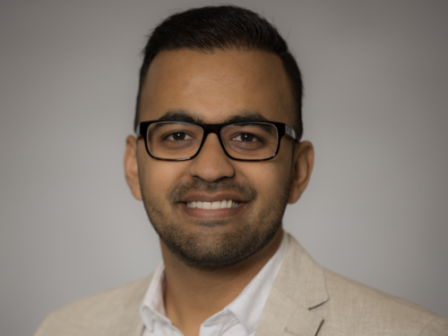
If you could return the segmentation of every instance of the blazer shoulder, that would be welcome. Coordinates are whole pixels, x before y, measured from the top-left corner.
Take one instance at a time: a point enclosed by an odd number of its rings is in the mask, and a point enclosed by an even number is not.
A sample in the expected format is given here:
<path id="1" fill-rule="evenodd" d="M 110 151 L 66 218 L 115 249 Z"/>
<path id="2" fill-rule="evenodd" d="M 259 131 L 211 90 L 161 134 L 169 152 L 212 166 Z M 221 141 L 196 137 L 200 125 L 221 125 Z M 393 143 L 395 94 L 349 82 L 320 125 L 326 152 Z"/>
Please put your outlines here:
<path id="1" fill-rule="evenodd" d="M 326 279 L 327 287 L 333 297 L 337 297 L 342 296 L 347 299 L 352 300 L 359 300 L 374 303 L 380 307 L 382 305 L 396 305 L 402 308 L 405 307 L 425 315 L 435 316 L 432 312 L 414 303 L 386 293 L 363 284 L 351 279 L 347 278 L 332 271 L 324 269 Z"/>
<path id="2" fill-rule="evenodd" d="M 437 317 L 435 317 L 428 323 L 419 335 L 420 336 L 448 336 L 448 320 L 443 318 Z"/>
<path id="3" fill-rule="evenodd" d="M 117 319 L 122 320 L 135 320 L 139 313 L 138 309 L 143 299 L 152 277 L 149 277 L 103 292 L 78 300 L 68 305 L 51 312 L 44 320 L 36 331 L 35 336 L 66 335 L 95 335 L 95 329 L 99 327 L 97 335 L 101 335 L 105 324 L 111 324 L 110 322 Z"/>
<path id="4" fill-rule="evenodd" d="M 329 294 L 329 300 L 323 307 L 329 314 L 332 321 L 344 321 L 352 320 L 354 327 L 366 325 L 369 321 L 376 320 L 377 326 L 381 325 L 383 329 L 391 334 L 404 335 L 448 335 L 448 321 L 436 315 L 430 311 L 418 305 L 403 299 L 388 294 L 367 286 L 328 270 L 324 269 L 327 287 Z"/>

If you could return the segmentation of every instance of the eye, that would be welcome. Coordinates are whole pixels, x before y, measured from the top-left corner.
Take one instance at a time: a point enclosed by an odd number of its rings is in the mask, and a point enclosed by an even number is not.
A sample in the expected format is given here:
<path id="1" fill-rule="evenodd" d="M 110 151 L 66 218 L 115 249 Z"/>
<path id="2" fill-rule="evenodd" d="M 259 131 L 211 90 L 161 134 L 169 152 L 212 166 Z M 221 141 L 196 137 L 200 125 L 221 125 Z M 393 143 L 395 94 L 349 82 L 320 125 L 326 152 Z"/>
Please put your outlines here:
<path id="1" fill-rule="evenodd" d="M 233 138 L 231 139 L 235 141 L 248 142 L 255 142 L 259 141 L 258 137 L 250 133 L 241 133 L 239 134 Z"/>
<path id="2" fill-rule="evenodd" d="M 192 137 L 186 133 L 182 132 L 174 132 L 176 133 L 172 133 L 167 136 L 166 139 L 172 141 L 183 141 L 187 140 L 192 139 Z"/>

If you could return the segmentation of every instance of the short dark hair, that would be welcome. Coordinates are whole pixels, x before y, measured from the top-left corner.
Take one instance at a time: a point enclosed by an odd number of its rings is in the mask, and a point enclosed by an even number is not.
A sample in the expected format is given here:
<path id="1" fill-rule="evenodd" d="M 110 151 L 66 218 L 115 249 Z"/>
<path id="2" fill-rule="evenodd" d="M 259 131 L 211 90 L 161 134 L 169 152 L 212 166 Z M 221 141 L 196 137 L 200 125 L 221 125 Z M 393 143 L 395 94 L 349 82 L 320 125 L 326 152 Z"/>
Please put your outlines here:
<path id="1" fill-rule="evenodd" d="M 134 129 L 137 129 L 142 87 L 151 62 L 158 53 L 164 50 L 188 49 L 206 51 L 231 48 L 255 50 L 260 50 L 275 54 L 280 57 L 286 73 L 290 81 L 294 98 L 296 112 L 294 129 L 295 127 L 299 140 L 303 131 L 301 111 L 302 105 L 303 87 L 300 70 L 285 41 L 280 35 L 275 27 L 255 12 L 235 6 L 208 6 L 206 7 L 196 8 L 172 15 L 155 28 L 142 52 L 144 57 L 139 76 L 139 83 L 134 124 Z"/>

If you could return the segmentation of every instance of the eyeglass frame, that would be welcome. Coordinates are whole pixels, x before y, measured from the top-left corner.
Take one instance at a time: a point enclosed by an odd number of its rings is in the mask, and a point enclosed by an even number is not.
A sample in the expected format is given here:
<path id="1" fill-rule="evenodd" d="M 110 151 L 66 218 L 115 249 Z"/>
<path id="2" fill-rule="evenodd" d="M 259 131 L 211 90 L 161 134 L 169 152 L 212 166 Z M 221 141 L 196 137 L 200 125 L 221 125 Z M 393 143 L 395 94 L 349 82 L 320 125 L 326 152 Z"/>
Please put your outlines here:
<path id="1" fill-rule="evenodd" d="M 297 136 L 295 130 L 290 126 L 284 123 L 260 120 L 261 121 L 253 121 L 235 122 L 216 124 L 206 124 L 176 120 L 152 120 L 139 123 L 136 129 L 136 133 L 137 137 L 141 137 L 144 139 L 146 151 L 151 158 L 164 161 L 185 161 L 193 159 L 199 154 L 209 134 L 212 133 L 216 134 L 223 150 L 227 157 L 233 160 L 254 162 L 270 160 L 277 156 L 283 136 L 288 135 L 294 142 L 298 142 Z M 198 126 L 202 128 L 204 132 L 201 142 L 196 153 L 192 156 L 186 158 L 176 159 L 167 159 L 154 156 L 149 150 L 148 146 L 147 131 L 150 125 L 159 122 L 173 122 L 184 123 Z M 227 126 L 232 125 L 245 124 L 245 123 L 249 124 L 260 123 L 270 124 L 275 126 L 277 130 L 277 147 L 275 153 L 270 157 L 262 159 L 243 159 L 232 157 L 226 149 L 220 134 L 221 129 Z"/>

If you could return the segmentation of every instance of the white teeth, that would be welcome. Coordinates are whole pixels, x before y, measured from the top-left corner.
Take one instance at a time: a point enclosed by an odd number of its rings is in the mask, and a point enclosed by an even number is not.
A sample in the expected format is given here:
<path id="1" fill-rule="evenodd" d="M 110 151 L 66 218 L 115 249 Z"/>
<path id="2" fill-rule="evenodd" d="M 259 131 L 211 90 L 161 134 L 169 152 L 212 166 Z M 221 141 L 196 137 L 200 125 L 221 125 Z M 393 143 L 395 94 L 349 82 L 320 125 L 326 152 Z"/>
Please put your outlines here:
<path id="1" fill-rule="evenodd" d="M 230 208 L 234 208 L 238 207 L 240 203 L 237 202 L 232 200 L 221 200 L 223 201 L 210 202 L 206 202 L 196 201 L 188 202 L 186 203 L 187 207 L 192 208 L 204 209 L 209 210 L 223 209 Z"/>

